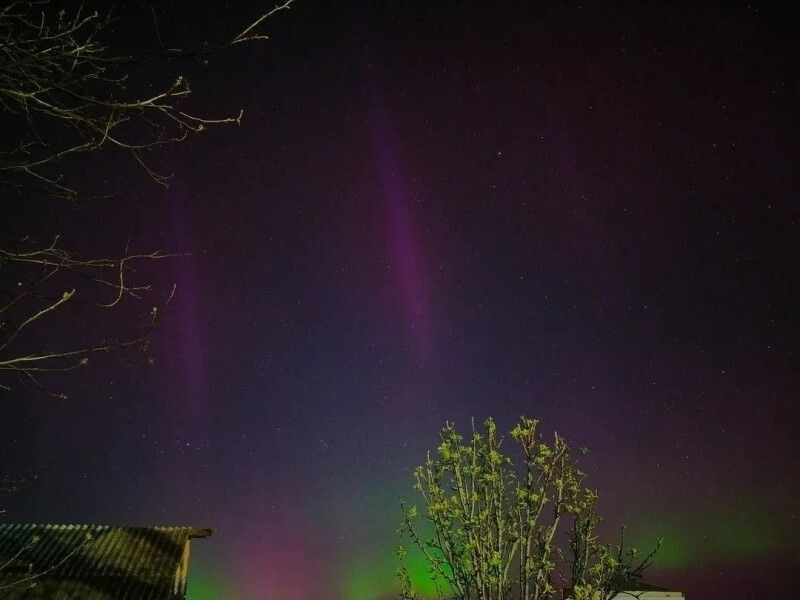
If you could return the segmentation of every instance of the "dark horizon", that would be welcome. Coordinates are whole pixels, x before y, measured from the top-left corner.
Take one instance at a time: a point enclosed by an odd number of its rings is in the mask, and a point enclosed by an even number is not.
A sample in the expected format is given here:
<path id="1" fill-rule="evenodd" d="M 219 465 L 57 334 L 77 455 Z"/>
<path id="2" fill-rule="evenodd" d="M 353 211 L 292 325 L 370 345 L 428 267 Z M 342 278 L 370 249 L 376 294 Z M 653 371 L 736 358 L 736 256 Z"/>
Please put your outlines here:
<path id="1" fill-rule="evenodd" d="M 797 10 L 712 6 L 530 7 L 521 3 L 318 3 L 299 1 L 269 27 L 269 42 L 226 50 L 204 66 L 165 64 L 164 75 L 188 70 L 199 110 L 219 115 L 245 110 L 241 126 L 210 131 L 157 155 L 157 166 L 175 174 L 168 190 L 153 183 L 127 159 L 109 154 L 78 168 L 81 178 L 115 190 L 115 197 L 81 209 L 56 202 L 4 204 L 0 241 L 22 230 L 43 241 L 57 233 L 85 254 L 117 252 L 127 238 L 134 248 L 192 253 L 151 267 L 159 298 L 177 283 L 176 298 L 153 337 L 153 366 L 101 362 L 58 383 L 70 399 L 53 399 L 32 386 L 4 393 L 0 474 L 40 473 L 0 502 L 8 522 L 188 525 L 215 529 L 214 536 L 193 547 L 188 598 L 376 600 L 392 593 L 399 496 L 411 498 L 410 471 L 434 447 L 443 422 L 494 417 L 505 432 L 524 413 L 590 451 L 586 465 L 611 530 L 625 522 L 637 546 L 666 540 L 648 580 L 684 592 L 686 600 L 786 596 L 794 586 L 799 563 L 792 549 L 800 528 L 797 343 L 798 55 Z M 191 9 L 182 3 L 162 33 L 180 38 L 232 31 L 259 11 L 244 6 Z M 68 335 L 96 337 L 95 323 L 79 319 Z"/>

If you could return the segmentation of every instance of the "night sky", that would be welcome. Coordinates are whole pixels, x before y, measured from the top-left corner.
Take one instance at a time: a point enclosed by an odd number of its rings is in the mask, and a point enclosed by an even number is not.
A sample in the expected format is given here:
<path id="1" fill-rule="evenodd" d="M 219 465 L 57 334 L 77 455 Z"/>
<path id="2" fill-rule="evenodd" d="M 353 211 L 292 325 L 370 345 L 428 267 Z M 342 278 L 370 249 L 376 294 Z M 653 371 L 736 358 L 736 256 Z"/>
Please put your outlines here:
<path id="1" fill-rule="evenodd" d="M 132 247 L 193 253 L 152 267 L 160 295 L 177 283 L 176 299 L 155 335 L 152 367 L 103 362 L 59 382 L 70 398 L 62 401 L 28 388 L 4 394 L 0 431 L 2 473 L 43 467 L 37 479 L 1 500 L 9 521 L 185 524 L 216 529 L 213 537 L 193 544 L 190 599 L 377 600 L 392 594 L 399 496 L 412 498 L 409 471 L 435 443 L 443 421 L 494 416 L 505 430 L 524 412 L 591 452 L 586 465 L 610 525 L 628 523 L 631 541 L 645 548 L 663 535 L 665 543 L 649 580 L 684 591 L 689 600 L 780 596 L 796 587 L 800 522 L 797 318 L 798 278 L 798 13 L 772 10 L 674 7 L 598 8 L 455 2 L 299 2 L 269 25 L 270 42 L 227 50 L 206 66 L 158 65 L 158 76 L 188 69 L 199 112 L 246 112 L 241 127 L 214 130 L 157 155 L 156 164 L 175 175 L 169 190 L 160 189 L 124 157 L 107 156 L 82 166 L 84 177 L 114 186 L 115 198 L 78 209 L 50 200 L 35 207 L 4 204 L 3 233 L 22 224 L 42 240 L 54 233 L 84 253 L 117 252 L 128 237 Z M 258 12 L 249 6 L 180 9 L 164 31 L 189 38 L 234 30 Z M 96 337 L 98 328 L 85 321 L 69 335 Z"/>

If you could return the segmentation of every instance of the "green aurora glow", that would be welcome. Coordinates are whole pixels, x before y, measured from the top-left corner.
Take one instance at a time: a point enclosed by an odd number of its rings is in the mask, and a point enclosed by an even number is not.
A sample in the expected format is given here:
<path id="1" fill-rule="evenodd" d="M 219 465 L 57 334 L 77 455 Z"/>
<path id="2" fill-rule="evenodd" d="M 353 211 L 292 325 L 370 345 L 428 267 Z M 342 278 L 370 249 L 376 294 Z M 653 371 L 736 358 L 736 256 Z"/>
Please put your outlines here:
<path id="1" fill-rule="evenodd" d="M 399 562 L 394 556 L 393 548 L 388 547 L 379 552 L 361 555 L 345 567 L 341 585 L 342 597 L 348 600 L 374 600 L 390 597 L 398 591 L 398 586 L 394 574 Z M 433 598 L 435 594 L 435 586 L 429 572 L 427 564 L 419 553 L 410 549 L 406 559 L 406 566 L 415 589 L 423 598 Z"/>
<path id="2" fill-rule="evenodd" d="M 696 566 L 705 562 L 739 563 L 771 555 L 781 550 L 780 537 L 765 519 L 748 512 L 711 512 L 693 516 L 679 525 L 668 525 L 671 519 L 656 517 L 631 527 L 629 539 L 632 545 L 646 552 L 660 536 L 665 539 L 656 557 L 654 569 L 676 569 Z M 341 595 L 348 600 L 376 600 L 392 597 L 399 589 L 393 575 L 398 564 L 389 546 L 379 550 L 354 556 L 345 566 L 340 584 Z M 409 548 L 407 567 L 415 588 L 423 598 L 434 597 L 435 589 L 426 564 L 418 553 Z"/>
<path id="3" fill-rule="evenodd" d="M 220 600 L 237 597 L 232 590 L 204 564 L 190 564 L 186 600 Z"/>
<path id="4" fill-rule="evenodd" d="M 693 517 L 679 524 L 667 526 L 668 520 L 655 518 L 631 528 L 631 544 L 645 552 L 659 536 L 663 538 L 663 543 L 656 557 L 655 568 L 680 568 L 691 567 L 710 561 L 717 563 L 738 563 L 773 555 L 781 550 L 780 537 L 774 527 L 763 516 L 739 512 L 722 512 Z"/>

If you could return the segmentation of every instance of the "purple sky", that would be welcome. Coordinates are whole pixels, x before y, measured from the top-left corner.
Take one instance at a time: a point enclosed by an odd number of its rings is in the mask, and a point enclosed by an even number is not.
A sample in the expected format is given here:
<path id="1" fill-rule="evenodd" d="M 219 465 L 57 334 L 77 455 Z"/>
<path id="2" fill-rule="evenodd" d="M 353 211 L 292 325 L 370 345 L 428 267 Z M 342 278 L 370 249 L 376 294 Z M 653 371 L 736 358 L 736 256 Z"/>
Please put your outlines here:
<path id="1" fill-rule="evenodd" d="M 234 50 L 202 70 L 189 66 L 200 109 L 224 112 L 245 107 L 242 127 L 208 133 L 159 157 L 176 183 L 161 191 L 133 168 L 107 159 L 119 181 L 117 198 L 87 213 L 51 207 L 37 217 L 35 235 L 58 233 L 82 248 L 108 250 L 129 236 L 136 247 L 192 252 L 192 256 L 160 264 L 154 275 L 164 291 L 177 282 L 176 302 L 155 338 L 155 366 L 130 369 L 108 364 L 70 382 L 70 401 L 58 401 L 28 389 L 6 400 L 0 426 L 3 472 L 48 463 L 40 479 L 3 501 L 11 521 L 189 524 L 217 530 L 196 545 L 191 598 L 378 600 L 391 591 L 398 495 L 411 496 L 409 476 L 447 418 L 461 425 L 491 415 L 506 429 L 524 412 L 591 450 L 589 469 L 610 523 L 627 523 L 637 542 L 667 538 L 652 580 L 683 590 L 691 600 L 783 594 L 795 588 L 799 526 L 797 370 L 798 80 L 797 14 L 751 9 L 500 7 L 455 2 L 354 4 L 299 2 L 293 12 L 275 23 L 269 44 Z M 246 9 L 191 16 L 187 27 L 232 26 L 250 17 Z M 8 207 L 9 223 L 26 208 Z"/>

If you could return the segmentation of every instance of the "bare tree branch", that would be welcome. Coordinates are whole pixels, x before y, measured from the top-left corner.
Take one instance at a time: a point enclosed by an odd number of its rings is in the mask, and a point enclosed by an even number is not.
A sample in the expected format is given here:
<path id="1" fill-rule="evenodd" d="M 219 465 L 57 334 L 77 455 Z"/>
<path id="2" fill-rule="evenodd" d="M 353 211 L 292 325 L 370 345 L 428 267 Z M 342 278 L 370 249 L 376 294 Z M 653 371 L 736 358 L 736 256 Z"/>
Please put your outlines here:
<path id="1" fill-rule="evenodd" d="M 108 10 L 88 10 L 83 2 L 66 11 L 50 0 L 19 0 L 0 4 L 0 109 L 6 127 L 0 145 L 0 187 L 30 196 L 42 193 L 77 204 L 87 193 L 70 178 L 72 160 L 89 159 L 116 148 L 157 184 L 168 187 L 172 175 L 155 168 L 150 151 L 183 141 L 214 126 L 240 125 L 244 111 L 219 115 L 197 114 L 187 105 L 193 93 L 188 79 L 180 73 L 165 80 L 162 72 L 149 68 L 148 61 L 187 59 L 205 64 L 210 54 L 248 42 L 266 41 L 265 28 L 272 17 L 289 10 L 294 0 L 286 0 L 261 13 L 246 25 L 236 27 L 238 34 L 189 49 L 175 48 L 164 39 L 154 8 L 150 8 L 157 51 L 133 54 L 116 49 L 113 26 L 118 17 Z M 35 246 L 27 236 L 12 242 L 0 239 L 0 390 L 10 391 L 18 381 L 33 384 L 49 395 L 62 398 L 65 394 L 50 390 L 42 379 L 47 375 L 70 372 L 86 366 L 93 355 L 106 354 L 121 358 L 148 350 L 150 336 L 175 294 L 174 284 L 164 300 L 153 304 L 143 322 L 127 328 L 127 333 L 107 333 L 109 322 L 119 323 L 118 312 L 127 301 L 142 301 L 154 286 L 144 278 L 134 282 L 135 267 L 179 255 L 160 251 L 134 253 L 126 245 L 121 257 L 85 257 L 64 247 L 56 235 L 49 244 Z M 76 310 L 94 310 L 102 330 L 101 340 L 65 340 L 54 334 L 73 318 Z"/>
<path id="2" fill-rule="evenodd" d="M 149 284 L 137 284 L 130 281 L 134 263 L 152 261 L 179 256 L 158 251 L 147 253 L 130 253 L 127 246 L 120 258 L 80 258 L 60 247 L 58 236 L 49 245 L 32 250 L 16 251 L 0 248 L 0 268 L 5 280 L 17 280 L 16 290 L 8 294 L 10 298 L 0 308 L 0 373 L 20 377 L 33 383 L 49 395 L 62 398 L 64 394 L 52 392 L 41 383 L 40 376 L 45 373 L 64 373 L 86 366 L 91 355 L 102 353 L 109 354 L 131 348 L 146 349 L 146 342 L 173 298 L 176 290 L 174 284 L 165 302 L 151 308 L 147 323 L 135 333 L 126 337 L 86 346 L 78 344 L 71 347 L 55 349 L 45 346 L 40 352 L 14 352 L 18 338 L 40 323 L 56 317 L 70 301 L 78 302 L 101 311 L 109 311 L 116 308 L 127 298 L 139 300 L 142 293 L 151 289 Z M 78 286 L 63 292 L 54 299 L 43 290 L 60 273 L 59 279 L 71 278 Z M 97 296 L 106 294 L 112 292 L 107 299 Z M 3 383 L 3 388 L 10 389 L 10 385 Z M 27 277 L 27 282 L 23 285 L 21 280 Z"/>
<path id="3" fill-rule="evenodd" d="M 168 176 L 149 166 L 142 155 L 143 151 L 182 141 L 190 134 L 199 134 L 209 126 L 241 124 L 242 111 L 235 115 L 216 117 L 198 115 L 182 107 L 191 94 L 190 83 L 183 75 L 143 99 L 136 96 L 131 65 L 159 58 L 199 58 L 235 45 L 269 39 L 260 30 L 271 17 L 290 8 L 294 0 L 286 1 L 263 13 L 232 38 L 187 51 L 165 48 L 154 13 L 154 27 L 161 52 L 138 56 L 119 55 L 101 39 L 108 36 L 113 21 L 111 12 L 84 14 L 83 4 L 71 16 L 63 11 L 56 12 L 46 0 L 13 2 L 0 11 L 0 103 L 7 113 L 15 115 L 26 124 L 27 136 L 0 152 L 0 183 L 15 185 L 26 182 L 40 186 L 56 196 L 74 198 L 80 194 L 76 187 L 66 182 L 59 168 L 63 160 L 74 155 L 95 152 L 109 146 L 128 151 L 149 177 L 161 185 L 168 185 Z"/>

